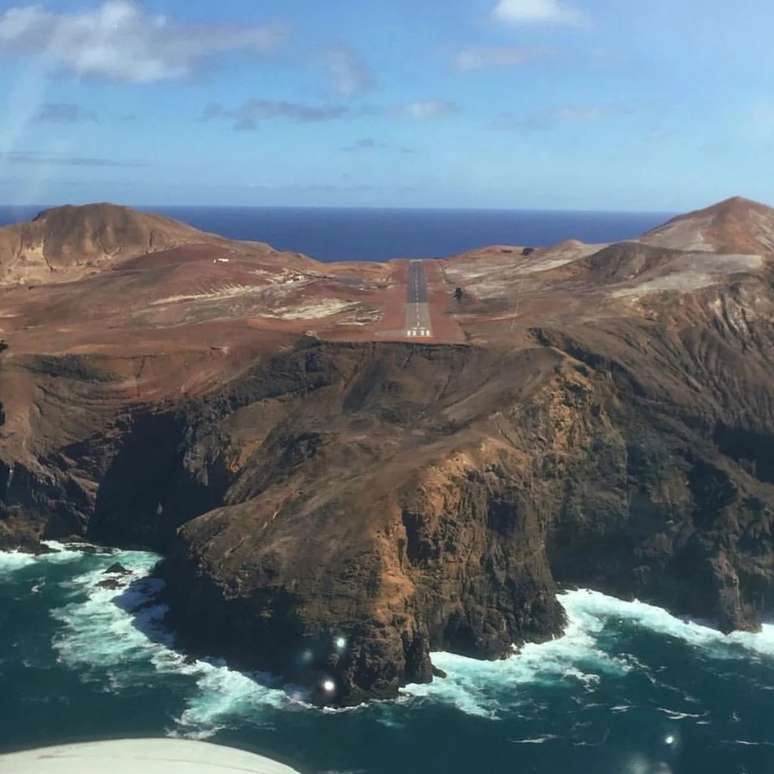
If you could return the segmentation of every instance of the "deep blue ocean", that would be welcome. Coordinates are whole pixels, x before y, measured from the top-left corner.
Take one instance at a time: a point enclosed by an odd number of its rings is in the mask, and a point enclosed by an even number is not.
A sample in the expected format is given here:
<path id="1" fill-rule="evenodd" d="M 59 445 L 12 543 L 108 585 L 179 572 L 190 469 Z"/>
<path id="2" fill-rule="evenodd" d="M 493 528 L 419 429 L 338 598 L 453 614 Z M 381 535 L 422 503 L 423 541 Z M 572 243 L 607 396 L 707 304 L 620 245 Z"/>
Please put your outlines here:
<path id="1" fill-rule="evenodd" d="M 616 241 L 633 238 L 669 219 L 670 213 L 623 213 L 507 210 L 428 210 L 382 209 L 159 207 L 144 208 L 188 223 L 198 228 L 232 238 L 268 242 L 277 249 L 301 252 L 322 261 L 349 260 L 385 260 L 398 257 L 409 258 L 443 257 L 492 244 L 549 245 L 571 238 L 593 243 Z M 0 225 L 32 219 L 44 206 L 0 207 Z"/>
<path id="2" fill-rule="evenodd" d="M 274 756 L 308 774 L 759 774 L 774 772 L 774 626 L 765 626 L 762 633 L 725 636 L 704 625 L 678 619 L 658 608 L 578 589 L 560 596 L 570 621 L 565 636 L 547 644 L 528 646 L 507 661 L 487 663 L 439 653 L 432 658 L 449 676 L 430 685 L 408 686 L 399 699 L 341 711 L 323 711 L 306 704 L 304 697 L 266 675 L 241 674 L 214 660 L 187 662 L 162 624 L 164 609 L 157 597 L 160 582 L 148 576 L 157 559 L 153 554 L 127 551 L 98 555 L 68 550 L 38 558 L 0 553 L 0 752 L 53 743 L 123 737 L 177 736 L 214 741 Z M 111 590 L 98 586 L 107 567 L 117 560 L 133 571 L 123 588 Z"/>

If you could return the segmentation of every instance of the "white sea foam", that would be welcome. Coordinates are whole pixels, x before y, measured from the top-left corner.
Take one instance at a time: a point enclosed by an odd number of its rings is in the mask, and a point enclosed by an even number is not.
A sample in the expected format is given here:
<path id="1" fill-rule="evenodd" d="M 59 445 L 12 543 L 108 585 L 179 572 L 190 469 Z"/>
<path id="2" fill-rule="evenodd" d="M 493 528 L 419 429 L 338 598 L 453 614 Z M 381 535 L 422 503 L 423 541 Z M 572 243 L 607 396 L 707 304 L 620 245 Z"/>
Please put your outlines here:
<path id="1" fill-rule="evenodd" d="M 670 720 L 701 719 L 706 717 L 708 713 L 696 713 L 680 712 L 664 707 L 655 707 L 656 711 L 660 712 L 665 715 Z"/>
<path id="2" fill-rule="evenodd" d="M 562 593 L 559 598 L 570 619 L 578 621 L 582 626 L 593 627 L 608 620 L 626 621 L 648 630 L 684 641 L 695 647 L 711 651 L 712 656 L 718 658 L 745 658 L 751 653 L 774 658 L 774 625 L 764 624 L 760 633 L 737 632 L 727 635 L 705 624 L 676 617 L 661 608 L 637 601 L 625 601 L 590 590 L 578 590 Z"/>
<path id="3" fill-rule="evenodd" d="M 71 596 L 70 603 L 51 612 L 62 625 L 53 642 L 61 662 L 78 671 L 84 679 L 104 681 L 106 690 L 155 680 L 159 673 L 188 676 L 191 690 L 173 733 L 203 739 L 233 722 L 267 722 L 267 709 L 309 709 L 302 695 L 272 682 L 267 676 L 251 676 L 229 669 L 224 663 L 215 660 L 189 662 L 173 648 L 173 638 L 160 622 L 165 608 L 154 601 L 160 582 L 147 577 L 158 557 L 144 552 L 119 552 L 111 556 L 93 555 L 88 571 L 63 584 Z M 737 633 L 727 637 L 707 626 L 677 618 L 659 608 L 638 602 L 627 602 L 592 591 L 568 591 L 559 596 L 569 621 L 564 636 L 544 644 L 528 644 L 506 661 L 482 662 L 447 653 L 433 653 L 433 662 L 449 675 L 428 685 L 407 685 L 399 702 L 431 701 L 452 706 L 467 714 L 494 719 L 509 711 L 524 712 L 534 700 L 524 685 L 565 688 L 584 697 L 584 709 L 596 704 L 594 694 L 602 680 L 618 680 L 633 670 L 643 671 L 647 668 L 625 654 L 614 653 L 606 636 L 622 622 L 682 640 L 721 657 L 774 656 L 774 627 L 766 626 L 760 634 Z M 111 590 L 97 585 L 107 578 L 104 569 L 117 560 L 133 574 L 114 577 L 122 586 Z M 0 553 L 0 562 L 21 566 L 61 555 L 54 554 L 38 557 Z M 704 716 L 664 708 L 665 716 L 699 721 Z M 514 743 L 534 744 L 548 736 L 532 734 Z M 634 708 L 621 704 L 608 708 L 617 714 Z"/>
<path id="4" fill-rule="evenodd" d="M 517 653 L 505 660 L 492 662 L 479 661 L 447 653 L 432 654 L 433 663 L 447 673 L 446 679 L 438 679 L 428 685 L 409 685 L 404 690 L 406 694 L 416 697 L 429 697 L 452 704 L 465 713 L 496 719 L 502 709 L 517 707 L 521 699 L 518 689 L 510 692 L 507 688 L 528 684 L 559 685 L 563 684 L 589 691 L 593 690 L 603 675 L 624 675 L 631 668 L 624 659 L 608 654 L 597 645 L 596 635 L 604 627 L 604 617 L 590 613 L 578 605 L 567 604 L 567 595 L 562 595 L 561 600 L 569 617 L 564 636 L 543 644 L 527 644 Z"/>
<path id="5" fill-rule="evenodd" d="M 165 611 L 164 606 L 149 604 L 159 588 L 159 582 L 146 577 L 158 560 L 156 555 L 144 552 L 122 552 L 104 557 L 94 557 L 93 569 L 61 584 L 73 601 L 52 611 L 52 616 L 63 625 L 52 641 L 60 662 L 77 669 L 85 678 L 92 679 L 101 674 L 107 673 L 112 682 L 121 684 L 125 663 L 144 658 L 151 658 L 157 649 L 171 643 L 168 637 L 158 624 Z M 115 561 L 119 562 L 132 573 L 117 579 L 105 574 L 106 566 Z M 98 586 L 109 577 L 121 584 L 115 589 Z"/>
<path id="6" fill-rule="evenodd" d="M 35 557 L 29 554 L 15 551 L 10 552 L 0 552 L 0 574 L 9 574 L 19 569 L 35 563 Z"/>
<path id="7" fill-rule="evenodd" d="M 62 544 L 55 541 L 42 541 L 45 546 L 52 549 L 52 553 L 36 555 L 19 551 L 0 551 L 0 574 L 8 574 L 27 567 L 38 564 L 40 565 L 65 563 L 79 559 L 83 556 L 82 552 L 75 550 L 68 549 Z"/>
<path id="8" fill-rule="evenodd" d="M 661 608 L 636 601 L 625 601 L 590 590 L 574 590 L 560 594 L 559 599 L 567 614 L 568 624 L 563 636 L 548 643 L 527 645 L 509 659 L 493 662 L 482 662 L 447 653 L 433 653 L 433 663 L 447 673 L 447 677 L 426 685 L 409 685 L 403 690 L 406 695 L 451 704 L 467 714 L 495 719 L 504 710 L 517 708 L 521 699 L 518 687 L 527 684 L 579 686 L 591 693 L 603 678 L 623 676 L 633 669 L 645 670 L 639 662 L 626 654 L 614 655 L 605 651 L 599 637 L 606 624 L 625 622 L 666 636 L 680 639 L 716 658 L 748 658 L 752 655 L 774 657 L 774 625 L 764 625 L 760 633 L 736 632 L 727 636 L 706 625 L 677 618 Z M 692 719 L 704 717 L 698 714 L 663 710 L 674 719 Z M 629 709 L 619 705 L 611 709 L 618 714 Z"/>
<path id="9" fill-rule="evenodd" d="M 42 540 L 41 544 L 51 549 L 54 553 L 39 555 L 44 559 L 78 558 L 84 556 L 84 551 L 80 548 L 94 549 L 99 551 L 104 554 L 111 554 L 115 552 L 111 549 L 105 548 L 86 542 L 65 544 L 55 540 Z"/>
<path id="10" fill-rule="evenodd" d="M 266 676 L 259 682 L 247 675 L 230 669 L 223 663 L 198 661 L 193 669 L 197 677 L 197 691 L 187 702 L 187 707 L 177 721 L 181 734 L 194 738 L 206 738 L 217 732 L 229 719 L 250 717 L 255 723 L 260 723 L 260 711 L 269 707 L 288 707 L 291 703 L 291 697 L 283 690 L 262 684 Z"/>
<path id="11" fill-rule="evenodd" d="M 53 641 L 60 662 L 76 670 L 86 680 L 102 682 L 107 691 L 156 681 L 159 674 L 174 674 L 190 677 L 192 690 L 173 734 L 200 739 L 209 737 L 227 724 L 229 719 L 250 717 L 260 723 L 260 710 L 270 707 L 300 705 L 300 700 L 284 690 L 270 685 L 268 676 L 260 675 L 250 676 L 230 669 L 222 662 L 214 660 L 198 660 L 191 662 L 173 648 L 175 638 L 162 625 L 166 607 L 154 601 L 161 588 L 161 581 L 148 576 L 159 558 L 154 554 L 142 552 L 120 552 L 110 556 L 95 556 L 89 571 L 61 584 L 74 601 L 52 611 L 52 616 L 62 624 Z M 117 561 L 130 571 L 130 575 L 106 576 L 105 568 Z M 108 577 L 120 584 L 118 588 L 107 588 L 97 585 Z"/>

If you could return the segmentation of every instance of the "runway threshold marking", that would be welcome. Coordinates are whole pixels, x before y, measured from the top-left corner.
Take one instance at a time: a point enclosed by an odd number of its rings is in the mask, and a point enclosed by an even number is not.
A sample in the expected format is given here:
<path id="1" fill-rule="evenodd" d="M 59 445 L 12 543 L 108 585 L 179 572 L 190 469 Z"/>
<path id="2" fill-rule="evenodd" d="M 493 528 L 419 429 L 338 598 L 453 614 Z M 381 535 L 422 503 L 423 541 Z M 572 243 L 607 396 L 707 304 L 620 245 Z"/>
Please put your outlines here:
<path id="1" fill-rule="evenodd" d="M 406 336 L 412 338 L 427 338 L 432 337 L 432 330 L 429 306 L 427 302 L 427 287 L 426 276 L 422 260 L 411 260 L 409 264 L 407 288 L 406 313 Z"/>

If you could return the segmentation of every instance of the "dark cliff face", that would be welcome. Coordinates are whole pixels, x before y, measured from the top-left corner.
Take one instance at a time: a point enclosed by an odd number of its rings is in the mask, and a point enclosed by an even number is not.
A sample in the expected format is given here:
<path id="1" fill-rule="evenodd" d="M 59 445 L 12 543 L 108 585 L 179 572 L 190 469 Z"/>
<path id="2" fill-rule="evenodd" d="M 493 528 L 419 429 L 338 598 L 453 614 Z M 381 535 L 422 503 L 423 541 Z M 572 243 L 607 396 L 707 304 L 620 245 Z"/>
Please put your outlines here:
<path id="1" fill-rule="evenodd" d="M 443 649 L 480 658 L 503 658 L 524 643 L 558 636 L 565 625 L 556 587 L 572 583 L 654 602 L 680 613 L 711 619 L 724 630 L 755 628 L 774 601 L 774 276 L 766 250 L 774 226 L 773 213 L 735 203 L 675 221 L 638 242 L 596 250 L 572 243 L 526 256 L 502 250 L 442 263 L 430 294 L 434 319 L 447 326 L 446 344 L 381 343 L 385 330 L 343 317 L 322 338 L 302 333 L 310 298 L 357 299 L 364 291 L 355 267 L 287 273 L 289 257 L 264 250 L 259 264 L 233 243 L 215 257 L 206 250 L 160 255 L 168 285 L 161 296 L 134 296 L 136 305 L 157 310 L 120 321 L 130 347 L 116 347 L 117 334 L 101 331 L 110 300 L 157 283 L 156 259 L 88 280 L 88 298 L 112 288 L 80 329 L 72 315 L 74 289 L 8 290 L 6 295 L 27 317 L 8 316 L 14 334 L 0 351 L 0 546 L 34 548 L 40 538 L 84 537 L 110 544 L 149 547 L 162 551 L 173 623 L 188 647 L 225 655 L 243 667 L 273 670 L 309 687 L 318 702 L 342 704 L 395 695 L 403 683 L 432 679 L 431 650 Z M 370 291 L 392 318 L 403 302 L 402 274 L 379 268 Z M 717 243 L 745 250 L 750 218 L 757 223 L 747 256 L 694 251 Z M 450 302 L 457 283 L 465 284 L 465 303 Z M 50 330 L 59 349 L 44 340 Z"/>
<path id="2" fill-rule="evenodd" d="M 581 584 L 654 601 L 678 612 L 711 618 L 726 630 L 756 627 L 762 610 L 774 602 L 772 447 L 774 422 L 768 374 L 772 340 L 769 322 L 736 332 L 629 325 L 620 321 L 606 326 L 533 330 L 533 345 L 516 351 L 467 347 L 301 342 L 295 349 L 260 360 L 226 387 L 201 399 L 92 416 L 84 441 L 39 456 L 36 468 L 3 463 L 0 483 L 5 541 L 20 543 L 20 535 L 83 535 L 103 542 L 154 546 L 169 555 L 165 568 L 175 625 L 192 646 L 227 655 L 242 666 L 275 670 L 312 687 L 321 702 L 351 703 L 372 696 L 394 696 L 400 684 L 431 679 L 430 650 L 443 649 L 482 658 L 501 658 L 522 642 L 549 639 L 562 631 L 563 614 L 555 598 L 556 584 Z M 87 386 L 90 398 L 111 386 L 70 369 L 56 378 Z M 738 366 L 730 385 L 725 368 Z"/>
<path id="3" fill-rule="evenodd" d="M 521 393 L 518 375 L 534 371 L 536 381 L 559 365 L 553 352 L 521 353 L 503 358 L 463 347 L 322 346 L 301 349 L 282 360 L 282 372 L 292 376 L 282 390 L 264 398 L 264 379 L 276 385 L 277 363 L 255 372 L 227 400 L 234 413 L 213 419 L 218 430 L 204 433 L 199 458 L 227 457 L 234 477 L 220 508 L 190 522 L 181 530 L 165 570 L 173 595 L 178 626 L 196 632 L 202 610 L 220 610 L 213 647 L 226 648 L 239 663 L 263 663 L 319 688 L 331 679 L 336 689 L 320 695 L 321 700 L 351 702 L 370 696 L 393 696 L 401 683 L 431 679 L 430 647 L 442 647 L 477 656 L 498 657 L 510 652 L 513 643 L 549 638 L 561 632 L 563 618 L 543 548 L 545 529 L 528 508 L 517 511 L 515 483 L 505 470 L 483 470 L 479 464 L 481 436 L 473 426 L 489 412 L 490 402 L 502 393 Z M 487 375 L 494 360 L 511 378 L 494 385 Z M 459 448 L 472 443 L 473 455 Z"/>

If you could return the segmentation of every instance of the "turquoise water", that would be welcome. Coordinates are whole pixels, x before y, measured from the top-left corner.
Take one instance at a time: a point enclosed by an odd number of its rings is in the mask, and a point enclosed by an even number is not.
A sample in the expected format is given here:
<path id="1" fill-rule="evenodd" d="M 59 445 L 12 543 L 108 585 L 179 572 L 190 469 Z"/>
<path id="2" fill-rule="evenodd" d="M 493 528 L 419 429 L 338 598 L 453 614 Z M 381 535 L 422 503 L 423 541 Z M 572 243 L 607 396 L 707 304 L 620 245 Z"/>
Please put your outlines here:
<path id="1" fill-rule="evenodd" d="M 774 626 L 759 633 L 723 636 L 708 627 L 674 618 L 661 609 L 585 591 L 567 592 L 561 598 L 571 622 L 564 638 L 527 648 L 506 662 L 483 663 L 439 653 L 433 659 L 450 676 L 429 686 L 409 686 L 399 700 L 341 711 L 323 711 L 307 706 L 302 695 L 265 675 L 243 675 L 214 660 L 188 663 L 162 625 L 163 607 L 155 600 L 160 584 L 148 576 L 158 557 L 141 551 L 96 555 L 67 550 L 40 558 L 0 553 L 0 750 L 86 739 L 169 735 L 211 740 L 273 755 L 305 772 L 446 773 L 493 772 L 623 774 L 752 774 L 774 771 Z M 98 587 L 106 568 L 117 560 L 134 572 L 117 591 Z"/>

